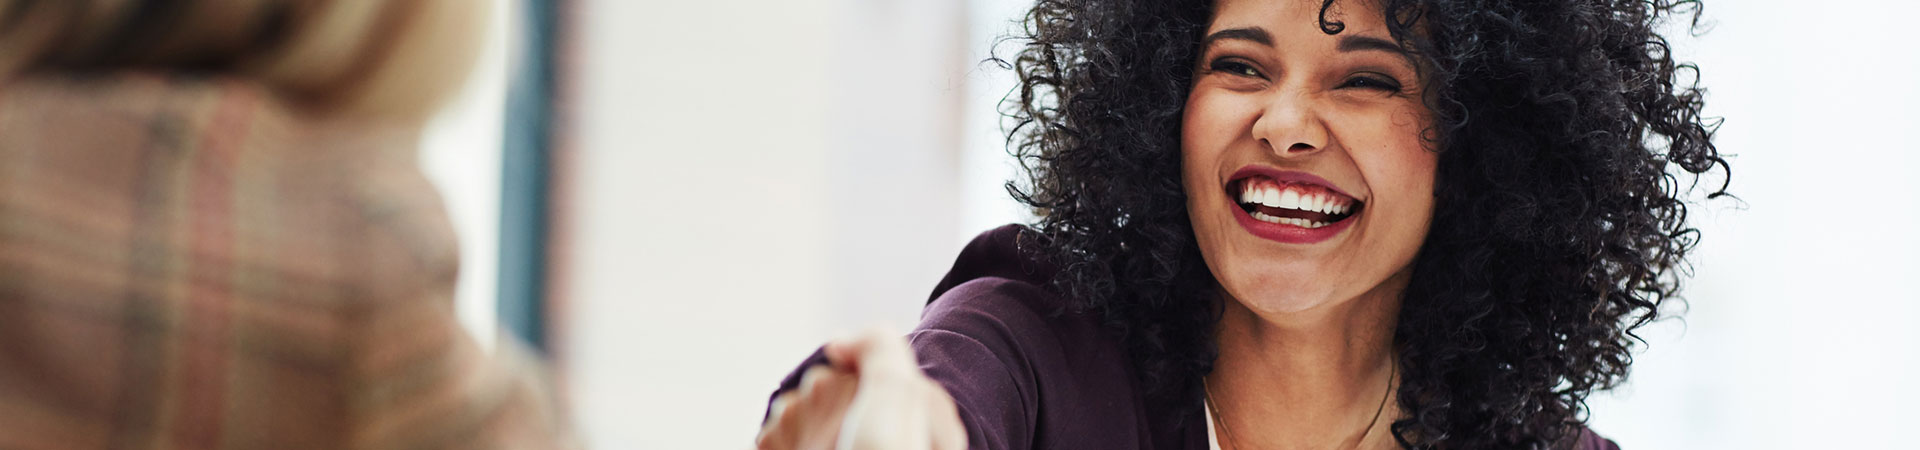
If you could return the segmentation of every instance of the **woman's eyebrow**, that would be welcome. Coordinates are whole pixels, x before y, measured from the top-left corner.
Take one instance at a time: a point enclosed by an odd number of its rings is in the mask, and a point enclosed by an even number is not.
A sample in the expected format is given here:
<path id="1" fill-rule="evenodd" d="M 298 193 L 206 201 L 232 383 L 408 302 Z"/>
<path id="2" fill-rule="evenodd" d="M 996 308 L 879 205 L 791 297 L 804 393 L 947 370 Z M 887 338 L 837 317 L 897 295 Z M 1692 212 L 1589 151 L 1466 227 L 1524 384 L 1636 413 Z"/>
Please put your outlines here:
<path id="1" fill-rule="evenodd" d="M 1341 37 L 1336 49 L 1342 52 L 1371 51 L 1383 51 L 1401 55 L 1408 55 L 1408 51 L 1392 40 L 1378 37 L 1359 35 L 1346 35 Z M 1203 38 L 1202 47 L 1208 47 L 1221 40 L 1244 40 L 1270 47 L 1274 45 L 1274 40 L 1269 32 L 1259 27 L 1243 27 L 1226 29 L 1214 32 Z"/>
<path id="2" fill-rule="evenodd" d="M 1336 48 L 1339 52 L 1372 51 L 1382 51 L 1404 56 L 1408 56 L 1408 51 L 1398 44 L 1390 40 L 1372 36 L 1354 35 L 1342 36 Z"/>
<path id="3" fill-rule="evenodd" d="M 1233 28 L 1221 30 L 1210 34 L 1204 38 L 1202 44 L 1203 48 L 1213 45 L 1217 40 L 1233 39 L 1249 41 L 1271 47 L 1273 43 L 1273 38 L 1268 32 L 1259 27 L 1244 27 L 1242 28 Z"/>

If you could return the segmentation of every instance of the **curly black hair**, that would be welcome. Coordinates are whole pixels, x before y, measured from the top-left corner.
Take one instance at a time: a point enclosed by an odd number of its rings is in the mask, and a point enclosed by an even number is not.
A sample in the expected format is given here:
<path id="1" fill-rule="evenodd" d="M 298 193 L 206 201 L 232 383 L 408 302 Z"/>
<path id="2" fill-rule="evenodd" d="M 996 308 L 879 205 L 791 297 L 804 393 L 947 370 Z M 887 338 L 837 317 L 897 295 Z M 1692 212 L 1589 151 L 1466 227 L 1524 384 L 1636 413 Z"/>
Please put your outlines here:
<path id="1" fill-rule="evenodd" d="M 1627 376 L 1637 328 L 1660 316 L 1663 302 L 1675 299 L 1699 231 L 1688 226 L 1686 196 L 1717 167 L 1721 176 L 1707 198 L 1725 195 L 1731 170 L 1711 140 L 1719 120 L 1703 117 L 1697 67 L 1675 61 L 1659 27 L 1677 17 L 1698 29 L 1699 3 L 1681 0 L 1378 0 L 1392 36 L 1417 58 L 1435 124 L 1425 135 L 1439 155 L 1434 216 L 1404 297 L 1394 340 L 1403 373 L 1397 400 L 1408 414 L 1391 428 L 1404 448 L 1560 448 L 1585 419 L 1585 400 L 1592 391 L 1613 388 Z M 1208 298 L 1218 285 L 1202 260 L 1189 220 L 1181 177 L 1180 126 L 1201 37 L 1212 16 L 1206 0 L 1039 0 L 1012 39 L 1024 44 L 1011 59 L 994 59 L 1018 74 L 1020 86 L 1001 106 L 1010 119 L 1009 147 L 1028 175 L 1006 187 L 1015 198 L 1035 210 L 1038 251 L 1060 268 L 1053 285 L 1122 336 L 1150 397 L 1174 408 L 1194 406 L 1216 355 L 1212 333 L 1219 306 Z M 1328 35 L 1343 32 L 1333 0 L 1321 0 L 1320 27 Z"/>

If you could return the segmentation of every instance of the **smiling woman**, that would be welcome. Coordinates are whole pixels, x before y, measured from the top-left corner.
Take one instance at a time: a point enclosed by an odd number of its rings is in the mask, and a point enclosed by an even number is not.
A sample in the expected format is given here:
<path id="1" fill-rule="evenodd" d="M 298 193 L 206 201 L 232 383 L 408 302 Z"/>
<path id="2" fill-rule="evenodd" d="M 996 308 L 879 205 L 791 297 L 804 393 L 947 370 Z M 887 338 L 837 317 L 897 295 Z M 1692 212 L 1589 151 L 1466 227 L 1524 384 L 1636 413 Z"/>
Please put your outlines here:
<path id="1" fill-rule="evenodd" d="M 1674 174 L 1724 170 L 1700 96 L 1653 27 L 1671 14 L 1698 13 L 1694 1 L 1278 0 L 1148 1 L 1058 0 L 1038 2 L 1027 16 L 1024 48 L 1008 64 L 1023 82 L 1011 101 L 1012 143 L 1030 177 L 1008 190 L 1042 215 L 1037 224 L 989 231 L 963 252 L 906 342 L 880 334 L 830 343 L 776 392 L 760 442 L 763 448 L 805 448 L 837 442 L 873 448 L 1446 448 L 1614 448 L 1583 426 L 1586 396 L 1622 382 L 1630 360 L 1631 331 L 1655 317 L 1679 289 L 1679 268 L 1698 238 L 1686 222 L 1685 186 Z"/>

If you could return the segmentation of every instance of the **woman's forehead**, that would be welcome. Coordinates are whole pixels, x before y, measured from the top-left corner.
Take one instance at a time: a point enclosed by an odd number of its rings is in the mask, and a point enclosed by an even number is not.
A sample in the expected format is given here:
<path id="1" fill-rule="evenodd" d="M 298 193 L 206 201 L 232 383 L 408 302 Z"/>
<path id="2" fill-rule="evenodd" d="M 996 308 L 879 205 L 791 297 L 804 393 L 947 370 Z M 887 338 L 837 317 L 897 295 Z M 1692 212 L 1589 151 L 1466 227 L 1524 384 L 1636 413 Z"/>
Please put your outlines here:
<path id="1" fill-rule="evenodd" d="M 1322 0 L 1216 0 L 1213 4 L 1213 12 L 1208 32 L 1234 28 L 1261 28 L 1278 35 L 1290 35 L 1305 32 L 1325 35 L 1322 21 L 1342 23 L 1343 33 L 1354 33 L 1385 37 L 1388 33 L 1384 15 L 1377 1 L 1363 0 L 1336 0 L 1329 3 Z"/>

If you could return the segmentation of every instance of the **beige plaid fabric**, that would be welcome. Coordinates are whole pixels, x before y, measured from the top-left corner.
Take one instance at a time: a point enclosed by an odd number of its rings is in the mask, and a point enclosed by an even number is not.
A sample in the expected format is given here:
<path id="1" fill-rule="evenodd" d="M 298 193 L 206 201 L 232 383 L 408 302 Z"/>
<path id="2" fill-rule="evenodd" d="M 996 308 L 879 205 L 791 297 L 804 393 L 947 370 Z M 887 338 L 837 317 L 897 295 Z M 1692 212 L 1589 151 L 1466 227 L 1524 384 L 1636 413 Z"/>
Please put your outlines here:
<path id="1" fill-rule="evenodd" d="M 285 108 L 270 93 L 244 81 L 133 74 L 85 78 L 27 77 L 0 87 L 0 449 L 539 449 L 569 447 L 535 364 L 513 347 L 489 356 L 457 325 L 450 301 L 458 265 L 454 239 L 436 192 L 417 168 L 415 131 L 366 124 L 322 123 Z"/>

